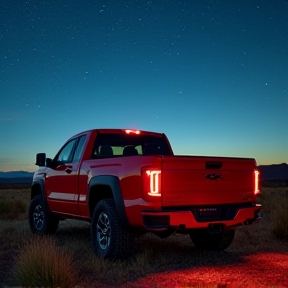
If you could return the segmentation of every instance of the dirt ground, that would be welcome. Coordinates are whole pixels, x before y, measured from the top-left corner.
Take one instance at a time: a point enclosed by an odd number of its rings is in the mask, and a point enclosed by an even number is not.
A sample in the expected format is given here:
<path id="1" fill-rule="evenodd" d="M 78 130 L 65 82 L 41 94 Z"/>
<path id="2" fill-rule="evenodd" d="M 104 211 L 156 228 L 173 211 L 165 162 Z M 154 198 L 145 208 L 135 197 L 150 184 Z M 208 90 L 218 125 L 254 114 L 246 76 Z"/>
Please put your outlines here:
<path id="1" fill-rule="evenodd" d="M 164 273 L 151 274 L 134 282 L 121 286 L 124 287 L 135 287 L 139 288 L 158 287 L 174 288 L 183 287 L 234 287 L 260 288 L 269 287 L 288 287 L 288 254 L 272 253 L 263 253 L 265 252 L 252 255 L 243 256 L 236 260 L 234 264 L 221 265 L 215 266 L 212 262 L 210 266 L 198 267 L 177 271 L 172 271 Z"/>
<path id="2" fill-rule="evenodd" d="M 123 288 L 158 288 L 162 287 L 169 288 L 192 287 L 203 288 L 238 288 L 242 287 L 249 288 L 278 288 L 288 287 L 288 241 L 275 239 L 270 235 L 269 222 L 269 216 L 264 214 L 262 220 L 256 224 L 239 228 L 237 232 L 233 243 L 226 251 L 220 252 L 199 251 L 191 244 L 188 236 L 182 235 L 174 235 L 175 242 L 182 243 L 183 247 L 188 247 L 186 255 L 184 255 L 180 252 L 174 255 L 174 258 L 165 264 L 164 272 L 149 273 L 145 276 L 119 286 Z M 141 241 L 149 243 L 154 236 L 146 235 Z M 165 246 L 166 239 L 158 241 L 160 246 L 163 240 Z M 187 254 L 190 254 L 191 262 L 187 260 Z M 108 285 L 98 287 L 112 287 Z M 167 254 L 172 253 L 167 250 Z M 84 287 L 94 287 L 89 285 Z"/>
<path id="3" fill-rule="evenodd" d="M 242 287 L 249 288 L 279 288 L 288 287 L 288 241 L 273 238 L 271 234 L 271 224 L 270 215 L 263 210 L 262 219 L 259 223 L 239 228 L 232 244 L 226 251 L 218 252 L 200 251 L 195 248 L 187 235 L 176 234 L 166 239 L 162 239 L 150 234 L 142 236 L 139 241 L 140 247 L 151 247 L 153 256 L 149 258 L 156 262 L 151 262 L 142 275 L 129 276 L 126 280 L 119 282 L 119 286 L 112 281 L 100 281 L 91 268 L 90 272 L 84 276 L 79 265 L 75 265 L 74 269 L 78 269 L 79 275 L 79 280 L 76 287 L 81 288 L 99 287 L 108 288 L 116 287 L 129 288 L 135 287 L 140 288 L 178 288 L 182 287 L 213 288 L 238 288 Z M 1 262 L 0 280 L 4 280 L 6 266 L 4 262 L 13 263 L 6 251 L 17 247 L 17 243 L 13 244 L 14 236 L 30 235 L 27 221 L 25 216 L 23 219 L 9 221 L 0 219 L 1 236 L 5 235 L 5 239 L 0 239 L 0 250 Z M 75 240 L 82 233 L 82 238 L 76 241 L 82 247 L 70 246 L 74 251 L 79 250 L 79 263 L 83 263 L 84 259 L 93 256 L 90 240 L 89 226 L 81 224 L 74 225 L 73 220 L 65 220 L 59 226 L 58 238 L 64 237 L 67 245 Z M 21 190 L 16 193 L 29 202 L 29 191 Z M 15 286 L 6 281 L 0 281 L 0 287 L 10 288 Z M 0 197 L 16 197 L 9 191 L 1 191 Z M 85 251 L 81 252 L 84 246 Z M 8 244 L 6 239 L 10 239 Z"/>

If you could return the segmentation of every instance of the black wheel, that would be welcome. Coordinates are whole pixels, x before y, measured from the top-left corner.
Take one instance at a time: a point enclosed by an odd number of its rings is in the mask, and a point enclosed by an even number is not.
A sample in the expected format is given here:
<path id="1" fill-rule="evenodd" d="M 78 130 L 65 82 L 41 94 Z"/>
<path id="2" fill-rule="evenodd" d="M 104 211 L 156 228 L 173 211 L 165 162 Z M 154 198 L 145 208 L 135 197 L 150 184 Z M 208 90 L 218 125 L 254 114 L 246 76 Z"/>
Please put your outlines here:
<path id="1" fill-rule="evenodd" d="M 222 232 L 218 233 L 211 234 L 208 230 L 204 229 L 199 229 L 190 233 L 190 237 L 195 246 L 199 249 L 206 250 L 212 250 L 217 251 L 224 250 L 230 246 L 233 241 L 235 234 L 235 230 L 226 230 Z"/>
<path id="2" fill-rule="evenodd" d="M 31 200 L 29 208 L 29 212 L 28 217 L 30 226 L 32 233 L 39 234 L 54 234 L 57 230 L 59 222 L 59 218 L 54 214 L 49 211 L 44 205 L 42 196 L 38 195 Z"/>
<path id="3" fill-rule="evenodd" d="M 96 254 L 105 258 L 123 258 L 129 255 L 133 251 L 134 245 L 134 236 L 132 231 L 124 229 L 120 226 L 117 217 L 115 204 L 113 199 L 102 199 L 96 206 L 92 217 L 91 226 L 91 235 L 93 247 Z"/>

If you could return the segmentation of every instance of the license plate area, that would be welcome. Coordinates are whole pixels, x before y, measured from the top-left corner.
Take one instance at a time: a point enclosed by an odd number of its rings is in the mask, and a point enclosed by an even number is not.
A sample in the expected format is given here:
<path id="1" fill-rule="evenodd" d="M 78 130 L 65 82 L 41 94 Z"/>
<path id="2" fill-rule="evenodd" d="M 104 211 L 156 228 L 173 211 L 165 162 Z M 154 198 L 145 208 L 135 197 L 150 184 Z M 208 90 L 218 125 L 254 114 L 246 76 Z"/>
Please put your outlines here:
<path id="1" fill-rule="evenodd" d="M 199 218 L 218 218 L 222 216 L 222 208 L 220 207 L 210 207 L 208 208 L 199 208 L 197 209 L 197 213 Z"/>

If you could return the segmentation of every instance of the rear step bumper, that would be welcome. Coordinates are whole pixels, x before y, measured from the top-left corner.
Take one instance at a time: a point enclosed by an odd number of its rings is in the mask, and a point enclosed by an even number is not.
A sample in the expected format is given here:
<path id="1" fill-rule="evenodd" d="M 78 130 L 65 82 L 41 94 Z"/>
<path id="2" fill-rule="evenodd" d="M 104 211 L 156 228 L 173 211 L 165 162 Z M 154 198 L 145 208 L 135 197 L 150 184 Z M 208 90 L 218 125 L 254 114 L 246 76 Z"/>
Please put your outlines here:
<path id="1" fill-rule="evenodd" d="M 144 226 L 147 230 L 156 231 L 163 231 L 171 228 L 172 227 L 176 227 L 180 229 L 188 229 L 207 228 L 213 224 L 218 224 L 225 225 L 225 227 L 234 227 L 244 225 L 248 225 L 254 223 L 259 222 L 261 218 L 260 213 L 262 206 L 258 204 L 254 206 L 250 207 L 240 208 L 233 219 L 229 220 L 221 220 L 213 221 L 212 222 L 210 218 L 209 221 L 205 221 L 197 222 L 192 212 L 190 211 L 162 211 L 164 210 L 158 211 L 145 210 L 141 212 Z"/>

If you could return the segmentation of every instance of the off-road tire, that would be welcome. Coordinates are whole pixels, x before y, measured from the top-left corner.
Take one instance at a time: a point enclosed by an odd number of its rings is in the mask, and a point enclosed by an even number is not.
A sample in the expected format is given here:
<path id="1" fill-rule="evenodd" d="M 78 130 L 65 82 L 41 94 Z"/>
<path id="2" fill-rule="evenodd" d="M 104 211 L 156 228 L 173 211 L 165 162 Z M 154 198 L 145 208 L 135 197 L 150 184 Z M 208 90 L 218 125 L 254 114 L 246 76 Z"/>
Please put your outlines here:
<path id="1" fill-rule="evenodd" d="M 95 254 L 100 256 L 104 258 L 124 258 L 131 254 L 133 250 L 135 241 L 135 237 L 133 231 L 122 228 L 117 218 L 117 214 L 115 204 L 113 199 L 102 199 L 95 207 L 91 222 L 91 235 L 93 247 Z"/>
<path id="2" fill-rule="evenodd" d="M 48 210 L 48 209 L 45 205 L 43 199 L 41 195 L 37 195 L 31 200 L 29 208 L 28 216 L 30 228 L 33 234 L 52 234 L 56 233 L 58 226 L 59 222 L 59 218 L 54 214 Z"/>
<path id="3" fill-rule="evenodd" d="M 210 250 L 217 251 L 224 250 L 230 246 L 233 241 L 235 234 L 235 230 L 226 230 L 220 233 L 211 233 L 206 229 L 198 229 L 190 233 L 190 237 L 193 243 L 196 247 L 197 248 L 203 250 Z"/>

